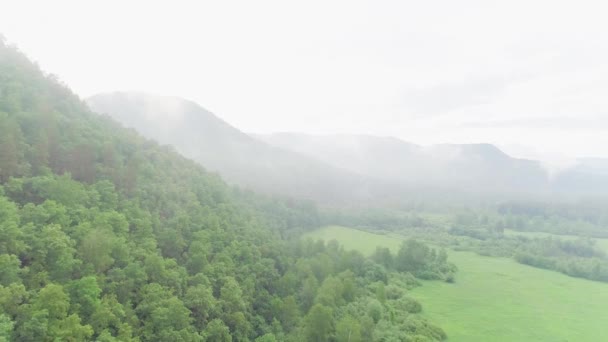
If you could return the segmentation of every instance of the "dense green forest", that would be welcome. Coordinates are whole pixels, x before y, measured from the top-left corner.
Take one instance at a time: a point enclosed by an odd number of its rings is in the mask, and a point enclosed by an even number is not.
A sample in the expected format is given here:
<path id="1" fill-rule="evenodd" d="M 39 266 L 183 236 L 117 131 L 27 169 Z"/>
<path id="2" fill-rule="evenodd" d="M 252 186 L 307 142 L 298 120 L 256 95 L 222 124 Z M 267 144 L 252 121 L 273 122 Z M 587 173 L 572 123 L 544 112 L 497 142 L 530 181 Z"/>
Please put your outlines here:
<path id="1" fill-rule="evenodd" d="M 318 227 L 321 220 L 314 203 L 262 196 L 226 185 L 221 179 L 167 147 L 145 139 L 108 118 L 93 113 L 78 98 L 52 76 L 46 76 L 17 49 L 0 43 L 0 341 L 351 341 L 429 341 L 446 339 L 444 331 L 419 317 L 421 305 L 407 295 L 407 289 L 420 285 L 414 276 L 453 282 L 455 267 L 447 262 L 445 254 L 414 240 L 406 241 L 397 255 L 380 249 L 372 258 L 344 250 L 336 243 L 298 239 L 299 233 Z"/>

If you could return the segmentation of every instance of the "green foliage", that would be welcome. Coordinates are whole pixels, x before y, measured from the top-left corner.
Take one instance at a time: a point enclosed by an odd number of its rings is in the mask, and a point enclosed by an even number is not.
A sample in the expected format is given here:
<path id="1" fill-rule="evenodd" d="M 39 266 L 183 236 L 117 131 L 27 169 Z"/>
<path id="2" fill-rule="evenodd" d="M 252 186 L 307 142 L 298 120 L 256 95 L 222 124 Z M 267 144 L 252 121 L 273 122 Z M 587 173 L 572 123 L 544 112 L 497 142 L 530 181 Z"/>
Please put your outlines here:
<path id="1" fill-rule="evenodd" d="M 0 254 L 0 285 L 8 286 L 13 283 L 21 283 L 20 275 L 21 271 L 20 265 L 20 261 L 15 255 L 9 254 Z"/>
<path id="2" fill-rule="evenodd" d="M 5 254 L 19 254 L 25 250 L 25 245 L 23 241 L 21 230 L 19 228 L 19 217 L 17 207 L 13 202 L 2 196 L 0 196 L 0 253 Z"/>
<path id="3" fill-rule="evenodd" d="M 336 326 L 336 342 L 363 342 L 360 323 L 356 319 L 352 317 L 347 315 L 338 322 Z"/>
<path id="4" fill-rule="evenodd" d="M 274 334 L 270 333 L 269 333 L 255 339 L 255 342 L 277 342 L 277 340 Z"/>
<path id="5" fill-rule="evenodd" d="M 402 272 L 409 272 L 423 279 L 441 279 L 443 275 L 442 272 L 445 268 L 449 273 L 451 270 L 450 266 L 445 264 L 446 263 L 437 257 L 436 252 L 424 244 L 413 239 L 408 239 L 402 243 L 395 259 L 395 267 Z"/>
<path id="6" fill-rule="evenodd" d="M 206 341 L 211 342 L 231 342 L 232 340 L 229 329 L 220 319 L 215 319 L 210 322 L 205 330 Z"/>
<path id="7" fill-rule="evenodd" d="M 226 185 L 220 178 L 165 147 L 144 139 L 107 118 L 91 112 L 78 98 L 54 79 L 46 76 L 20 53 L 1 42 L 0 51 L 0 340 L 41 342 L 50 341 L 296 341 L 371 340 L 376 323 L 367 314 L 367 301 L 375 295 L 367 287 L 378 281 L 388 284 L 394 273 L 391 265 L 382 265 L 358 252 L 346 251 L 336 242 L 328 243 L 299 239 L 299 233 L 318 227 L 319 219 L 316 207 L 311 202 L 261 196 Z"/>
<path id="8" fill-rule="evenodd" d="M 306 317 L 306 327 L 305 334 L 307 341 L 322 342 L 330 341 L 331 335 L 333 334 L 334 326 L 332 309 L 321 304 L 315 304 L 310 310 Z"/>
<path id="9" fill-rule="evenodd" d="M 381 319 L 384 311 L 384 307 L 383 307 L 381 302 L 377 300 L 371 300 L 368 305 L 367 309 L 367 313 L 374 321 L 376 324 Z"/>
<path id="10" fill-rule="evenodd" d="M 4 314 L 0 314 L 0 342 L 8 342 L 12 340 L 12 332 L 14 324 L 8 316 Z"/>
<path id="11" fill-rule="evenodd" d="M 72 311 L 78 312 L 80 316 L 88 319 L 98 308 L 100 304 L 100 298 L 101 290 L 97 283 L 96 277 L 92 276 L 88 276 L 72 282 L 68 286 L 68 290 L 70 294 L 71 300 L 75 307 Z"/>

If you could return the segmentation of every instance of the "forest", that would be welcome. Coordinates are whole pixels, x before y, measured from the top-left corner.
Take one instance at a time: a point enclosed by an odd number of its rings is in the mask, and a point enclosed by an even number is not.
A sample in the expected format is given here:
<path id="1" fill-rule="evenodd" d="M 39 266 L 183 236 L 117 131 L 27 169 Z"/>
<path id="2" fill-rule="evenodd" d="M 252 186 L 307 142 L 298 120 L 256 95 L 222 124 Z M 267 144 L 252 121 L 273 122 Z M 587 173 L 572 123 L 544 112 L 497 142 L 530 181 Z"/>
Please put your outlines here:
<path id="1" fill-rule="evenodd" d="M 448 338 L 443 330 L 420 316 L 423 304 L 408 296 L 408 290 L 421 284 L 417 279 L 452 282 L 457 269 L 447 259 L 446 252 L 413 239 L 405 241 L 397 254 L 381 249 L 371 257 L 342 248 L 336 241 L 326 242 L 299 238 L 302 233 L 320 227 L 322 216 L 313 202 L 261 195 L 224 183 L 220 177 L 178 154 L 173 148 L 147 140 L 107 117 L 95 113 L 53 76 L 44 74 L 16 48 L 0 42 L 0 341 L 208 341 L 212 342 L 239 341 L 434 341 Z"/>

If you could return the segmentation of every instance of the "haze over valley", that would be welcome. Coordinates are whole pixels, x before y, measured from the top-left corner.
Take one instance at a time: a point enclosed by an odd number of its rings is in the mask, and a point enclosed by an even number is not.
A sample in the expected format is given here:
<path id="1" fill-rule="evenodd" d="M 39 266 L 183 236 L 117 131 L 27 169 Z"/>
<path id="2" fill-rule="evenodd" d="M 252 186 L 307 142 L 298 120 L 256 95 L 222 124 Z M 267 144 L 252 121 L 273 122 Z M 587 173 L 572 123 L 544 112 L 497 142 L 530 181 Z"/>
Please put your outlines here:
<path id="1" fill-rule="evenodd" d="M 422 191 L 426 188 L 510 196 L 559 194 L 563 196 L 608 195 L 608 161 L 601 159 L 582 159 L 570 166 L 556 171 L 548 170 L 541 161 L 513 158 L 492 144 L 445 144 L 421 146 L 395 138 L 353 134 L 317 135 L 298 133 L 247 134 L 230 125 L 194 102 L 179 98 L 134 92 L 115 92 L 95 95 L 87 99 L 89 106 L 97 112 L 106 114 L 128 127 L 134 128 L 148 138 L 176 147 L 179 152 L 197 161 L 210 170 L 218 172 L 227 180 L 262 192 L 298 196 L 311 199 L 343 201 L 347 199 L 377 200 L 382 196 L 388 196 L 386 184 L 403 187 L 403 192 Z"/>
<path id="2" fill-rule="evenodd" d="M 0 9 L 0 342 L 368 342 L 605 341 L 608 336 L 608 175 L 608 24 L 605 5 L 592 1 L 445 1 L 431 2 L 375 1 L 118 1 L 7 1 Z"/>

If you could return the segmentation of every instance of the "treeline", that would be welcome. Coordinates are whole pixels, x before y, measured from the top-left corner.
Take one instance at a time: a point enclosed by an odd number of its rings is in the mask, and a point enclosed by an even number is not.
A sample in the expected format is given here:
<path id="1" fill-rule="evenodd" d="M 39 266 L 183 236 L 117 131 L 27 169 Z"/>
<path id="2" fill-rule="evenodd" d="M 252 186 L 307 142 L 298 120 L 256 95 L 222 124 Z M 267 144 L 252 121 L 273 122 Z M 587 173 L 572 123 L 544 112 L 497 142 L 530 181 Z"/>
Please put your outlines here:
<path id="1" fill-rule="evenodd" d="M 528 240 L 519 247 L 514 256 L 515 260 L 521 263 L 545 269 L 555 270 L 574 277 L 579 277 L 599 281 L 608 282 L 608 260 L 605 254 L 597 250 L 592 241 L 582 239 L 569 241 L 552 238 L 536 239 Z"/>
<path id="2" fill-rule="evenodd" d="M 608 257 L 595 246 L 594 240 L 582 238 L 576 239 L 561 239 L 556 237 L 534 238 L 506 235 L 492 228 L 486 229 L 457 227 L 449 230 L 449 234 L 458 237 L 451 242 L 453 248 L 461 250 L 472 250 L 482 255 L 506 257 L 513 257 L 517 262 L 536 267 L 553 270 L 575 277 L 599 281 L 608 282 Z"/>
<path id="3" fill-rule="evenodd" d="M 539 217 L 548 218 L 555 217 L 575 221 L 583 221 L 598 225 L 608 225 L 608 216 L 603 209 L 608 203 L 608 199 L 602 198 L 595 198 L 593 199 L 585 199 L 572 202 L 566 202 L 514 201 L 506 202 L 499 204 L 497 210 L 500 214 L 507 215 L 505 214 L 519 215 L 529 217 Z"/>
<path id="4" fill-rule="evenodd" d="M 608 282 L 608 257 L 595 246 L 591 238 L 607 236 L 608 231 L 604 223 L 605 214 L 601 207 L 601 200 L 572 203 L 505 202 L 497 205 L 491 204 L 463 207 L 448 207 L 441 209 L 423 206 L 408 208 L 401 210 L 375 209 L 361 210 L 335 209 L 322 211 L 320 215 L 322 223 L 346 225 L 379 233 L 399 234 L 408 237 L 417 237 L 434 244 L 459 250 L 474 251 L 482 255 L 513 258 L 517 261 L 531 266 L 553 270 L 572 276 Z M 509 230 L 529 232 L 543 232 L 556 234 L 555 238 L 534 238 L 519 236 L 509 233 Z M 559 238 L 559 234 L 572 234 L 582 237 L 578 239 L 566 238 Z M 422 273 L 418 277 L 426 277 Z M 438 279 L 446 279 L 442 275 Z"/>
<path id="5" fill-rule="evenodd" d="M 431 227 L 431 224 L 417 213 L 423 211 L 418 209 L 413 208 L 406 210 L 400 210 L 376 208 L 357 208 L 344 209 L 340 208 L 323 209 L 320 214 L 320 218 L 322 223 L 327 225 L 332 224 L 352 227 L 356 227 L 368 230 L 381 231 L 392 231 L 401 229 L 404 227 L 415 228 L 413 227 L 426 229 Z"/>
<path id="6" fill-rule="evenodd" d="M 44 74 L 16 50 L 0 43 L 0 341 L 260 341 L 418 341 L 446 339 L 443 331 L 417 316 L 421 306 L 403 291 L 417 283 L 409 272 L 423 276 L 424 269 L 446 264 L 442 256 L 415 258 L 406 268 L 398 255 L 389 268 L 357 253 L 344 251 L 337 244 L 286 239 L 319 225 L 320 219 L 315 206 L 308 202 L 263 197 L 227 186 L 217 177 L 167 148 L 146 140 L 106 118 L 90 112 L 69 90 Z"/>
<path id="7" fill-rule="evenodd" d="M 464 230 L 473 228 L 500 233 L 507 229 L 520 231 L 543 232 L 565 235 L 574 235 L 586 237 L 608 238 L 608 216 L 605 212 L 605 202 L 599 199 L 567 203 L 535 202 L 490 202 L 456 206 L 447 204 L 443 207 L 419 202 L 397 208 L 325 208 L 319 213 L 322 224 L 335 224 L 377 231 L 401 231 L 405 230 L 434 231 L 443 231 L 447 229 Z"/>
<path id="8" fill-rule="evenodd" d="M 608 215 L 604 209 L 608 201 L 604 199 L 592 199 L 569 203 L 531 202 L 508 202 L 498 205 L 496 210 L 497 214 L 496 225 L 501 227 L 524 231 L 539 231 L 557 234 L 566 234 L 591 237 L 608 238 Z"/>
<path id="9" fill-rule="evenodd" d="M 430 280 L 442 280 L 448 282 L 453 282 L 455 273 L 457 269 L 455 265 L 447 262 L 447 252 L 443 249 L 438 251 L 414 239 L 406 239 L 401 245 L 396 255 L 392 254 L 389 248 L 385 247 L 377 247 L 372 257 L 372 259 L 389 270 L 395 270 L 399 272 L 408 272 L 418 278 Z"/>

